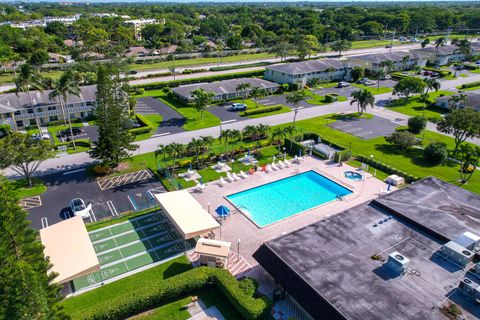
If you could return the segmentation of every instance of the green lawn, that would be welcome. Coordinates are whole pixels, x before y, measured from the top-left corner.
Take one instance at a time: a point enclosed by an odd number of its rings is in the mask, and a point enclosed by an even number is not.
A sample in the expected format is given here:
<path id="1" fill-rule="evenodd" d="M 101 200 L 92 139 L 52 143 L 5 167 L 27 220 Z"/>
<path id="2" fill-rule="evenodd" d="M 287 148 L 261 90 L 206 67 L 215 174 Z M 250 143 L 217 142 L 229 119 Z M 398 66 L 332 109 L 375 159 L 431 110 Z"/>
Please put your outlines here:
<path id="1" fill-rule="evenodd" d="M 140 95 L 135 95 L 134 98 L 140 98 L 150 96 L 154 97 L 160 100 L 178 112 L 186 118 L 186 122 L 183 127 L 186 130 L 196 130 L 209 127 L 216 126 L 220 124 L 220 119 L 207 111 L 203 112 L 203 120 L 201 114 L 201 113 L 194 108 L 171 98 L 162 90 L 147 90 L 144 94 Z"/>
<path id="2" fill-rule="evenodd" d="M 381 87 L 377 88 L 377 86 L 368 86 L 357 84 L 352 84 L 352 86 L 354 86 L 360 89 L 365 89 L 369 91 L 373 94 L 375 95 L 377 94 L 381 94 L 391 92 L 393 91 L 393 89 L 388 87 Z"/>
<path id="3" fill-rule="evenodd" d="M 375 177 L 383 181 L 384 180 L 391 174 L 389 174 L 384 172 L 380 170 L 376 169 L 372 167 L 369 167 L 367 171 L 368 172 L 372 174 L 372 175 L 375 174 Z M 356 168 L 361 168 L 361 162 L 357 160 L 351 160 L 346 162 L 347 164 Z"/>
<path id="4" fill-rule="evenodd" d="M 148 119 L 151 123 L 153 128 L 151 132 L 135 136 L 135 141 L 138 141 L 147 139 L 151 137 L 156 131 L 162 122 L 163 121 L 163 117 L 159 114 L 144 114 L 143 116 Z"/>
<path id="5" fill-rule="evenodd" d="M 324 105 L 330 103 L 325 100 L 325 96 L 319 95 L 313 91 L 309 90 L 305 90 L 305 92 L 309 98 L 309 99 L 305 101 L 309 104 L 315 105 L 317 106 Z M 338 96 L 338 101 L 346 101 L 347 99 L 346 97 L 342 96 Z"/>
<path id="6" fill-rule="evenodd" d="M 119 280 L 105 285 L 94 290 L 82 294 L 78 296 L 66 299 L 61 304 L 64 308 L 66 314 L 71 316 L 74 319 L 79 319 L 85 310 L 87 310 L 99 304 L 106 303 L 110 298 L 118 296 L 139 288 L 148 286 L 153 281 L 160 281 L 191 269 L 191 265 L 185 256 L 180 257 L 172 260 L 147 270 Z"/>
<path id="7" fill-rule="evenodd" d="M 463 91 L 471 91 L 478 90 L 480 89 L 480 85 L 478 86 L 467 88 L 462 88 L 462 86 L 457 86 L 456 88 Z"/>
<path id="8" fill-rule="evenodd" d="M 47 191 L 47 187 L 43 182 L 43 181 L 38 178 L 32 178 L 33 187 L 29 187 L 26 179 L 11 180 L 11 183 L 19 199 L 21 199 L 34 196 L 39 195 Z"/>
<path id="9" fill-rule="evenodd" d="M 393 167 L 404 171 L 412 175 L 422 177 L 435 176 L 448 182 L 458 185 L 459 176 L 457 164 L 434 166 L 429 165 L 423 158 L 423 150 L 412 148 L 406 151 L 400 151 L 393 146 L 387 143 L 383 137 L 367 140 L 362 139 L 346 133 L 330 128 L 327 124 L 335 121 L 336 117 L 334 114 L 296 122 L 297 126 L 305 132 L 315 132 L 325 139 L 347 148 L 351 145 L 353 154 L 367 156 L 374 155 L 375 160 L 388 164 Z M 453 138 L 430 132 L 426 132 L 423 144 L 425 146 L 434 141 L 441 141 L 447 143 L 447 145 L 452 146 Z M 476 172 L 468 184 L 461 186 L 476 193 L 480 193 L 480 173 Z"/>
<path id="10" fill-rule="evenodd" d="M 411 97 L 407 99 L 403 98 L 397 99 L 393 101 L 388 106 L 391 110 L 411 116 L 424 116 L 430 119 L 441 119 L 441 114 L 447 112 L 441 108 L 431 107 L 425 109 L 425 103 L 418 101 L 419 97 Z M 437 92 L 430 92 L 429 94 L 431 99 L 435 99 L 441 96 L 448 96 L 454 94 L 454 92 L 444 90 L 440 90 Z"/>
<path id="11" fill-rule="evenodd" d="M 55 144 L 62 142 L 58 139 L 57 135 L 59 131 L 69 129 L 69 126 L 67 125 L 58 125 L 56 126 L 49 126 L 47 127 L 48 131 L 52 137 L 54 141 Z M 83 125 L 82 123 L 73 123 L 72 121 L 72 127 L 76 127 L 80 128 L 84 126 Z"/>
<path id="12" fill-rule="evenodd" d="M 362 49 L 378 47 L 383 47 L 387 45 L 391 44 L 391 40 L 364 40 L 362 41 L 354 41 L 353 40 L 351 49 Z M 399 42 L 395 41 L 394 41 L 392 46 L 396 46 L 400 44 Z"/>
<path id="13" fill-rule="evenodd" d="M 187 59 L 171 61 L 164 61 L 152 63 L 138 64 L 136 63 L 129 66 L 129 70 L 138 70 L 136 71 L 155 69 L 164 69 L 172 67 L 174 64 L 176 68 L 180 67 L 195 66 L 205 64 L 213 64 L 217 63 L 217 57 L 207 58 L 200 57 L 200 58 Z M 230 56 L 223 57 L 218 59 L 218 63 L 229 63 L 243 61 L 247 61 L 261 59 L 274 58 L 276 54 L 270 53 L 256 53 L 254 54 L 245 54 Z"/>
<path id="14" fill-rule="evenodd" d="M 40 73 L 42 76 L 50 78 L 55 79 L 59 78 L 62 73 L 61 71 L 49 71 L 47 72 L 42 72 Z M 0 84 L 11 83 L 13 83 L 13 80 L 15 76 L 12 74 L 4 74 L 0 75 Z"/>

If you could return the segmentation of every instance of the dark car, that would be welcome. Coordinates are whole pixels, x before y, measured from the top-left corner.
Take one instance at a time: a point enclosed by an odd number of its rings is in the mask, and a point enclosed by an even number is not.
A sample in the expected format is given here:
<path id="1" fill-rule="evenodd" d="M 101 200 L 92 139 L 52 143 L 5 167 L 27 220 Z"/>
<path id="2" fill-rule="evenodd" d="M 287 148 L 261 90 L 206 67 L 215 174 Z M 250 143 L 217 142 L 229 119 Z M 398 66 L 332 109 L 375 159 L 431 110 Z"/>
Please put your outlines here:
<path id="1" fill-rule="evenodd" d="M 71 136 L 70 129 L 66 129 L 58 132 L 57 137 L 61 138 L 62 137 Z M 73 127 L 72 129 L 72 133 L 74 137 L 75 136 L 78 135 L 82 133 L 82 129 L 81 129 L 77 127 Z"/>

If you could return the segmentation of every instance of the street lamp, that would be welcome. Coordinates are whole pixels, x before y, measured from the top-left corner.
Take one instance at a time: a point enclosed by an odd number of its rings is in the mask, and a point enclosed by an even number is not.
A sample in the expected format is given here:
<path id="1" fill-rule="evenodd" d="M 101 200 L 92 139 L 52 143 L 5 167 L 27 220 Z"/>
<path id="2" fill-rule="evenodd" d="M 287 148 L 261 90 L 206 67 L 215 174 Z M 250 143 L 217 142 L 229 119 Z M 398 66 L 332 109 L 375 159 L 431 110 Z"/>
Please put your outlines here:
<path id="1" fill-rule="evenodd" d="M 284 162 L 286 159 L 286 149 L 287 148 L 283 147 L 284 158 Z"/>

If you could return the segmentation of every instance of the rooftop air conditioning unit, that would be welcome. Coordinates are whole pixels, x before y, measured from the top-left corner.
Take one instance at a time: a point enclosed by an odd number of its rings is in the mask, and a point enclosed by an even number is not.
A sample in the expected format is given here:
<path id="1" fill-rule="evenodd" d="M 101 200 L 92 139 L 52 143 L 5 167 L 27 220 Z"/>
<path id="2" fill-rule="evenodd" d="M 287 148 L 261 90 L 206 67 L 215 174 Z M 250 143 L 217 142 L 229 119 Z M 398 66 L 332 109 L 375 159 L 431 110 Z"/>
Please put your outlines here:
<path id="1" fill-rule="evenodd" d="M 394 271 L 401 274 L 405 272 L 406 272 L 410 260 L 408 258 L 396 251 L 389 254 L 387 262 L 386 261 L 386 266 L 393 270 Z"/>
<path id="2" fill-rule="evenodd" d="M 460 291 L 466 296 L 470 298 L 476 303 L 480 303 L 480 286 L 475 282 L 470 279 L 466 278 L 463 278 L 460 283 L 459 286 Z"/>
<path id="3" fill-rule="evenodd" d="M 442 246 L 441 250 L 445 257 L 453 261 L 463 267 L 466 267 L 468 263 L 472 260 L 474 256 L 473 252 L 467 249 L 454 241 L 451 241 Z"/>
<path id="4" fill-rule="evenodd" d="M 476 273 L 480 274 L 480 262 L 479 262 L 475 264 L 474 269 Z"/>
<path id="5" fill-rule="evenodd" d="M 476 247 L 480 246 L 480 237 L 468 231 L 462 234 L 454 239 L 453 241 L 458 244 L 465 248 L 470 249 L 468 250 L 474 251 Z"/>

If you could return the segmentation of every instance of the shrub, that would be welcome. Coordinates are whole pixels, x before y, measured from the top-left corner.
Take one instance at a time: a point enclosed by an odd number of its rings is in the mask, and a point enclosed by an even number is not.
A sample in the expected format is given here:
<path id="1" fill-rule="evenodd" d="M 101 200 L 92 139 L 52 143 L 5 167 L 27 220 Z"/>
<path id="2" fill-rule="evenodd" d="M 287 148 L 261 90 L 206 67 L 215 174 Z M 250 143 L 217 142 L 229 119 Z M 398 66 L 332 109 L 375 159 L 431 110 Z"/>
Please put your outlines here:
<path id="1" fill-rule="evenodd" d="M 144 88 L 140 88 L 136 89 L 135 93 L 138 95 L 140 95 L 144 94 L 145 90 Z"/>
<path id="2" fill-rule="evenodd" d="M 242 116 L 246 116 L 259 114 L 271 112 L 281 110 L 282 108 L 282 106 L 273 106 L 271 107 L 265 107 L 247 110 L 242 113 Z"/>
<path id="3" fill-rule="evenodd" d="M 329 103 L 336 102 L 338 99 L 338 95 L 334 94 L 329 94 L 325 95 L 325 102 Z"/>
<path id="4" fill-rule="evenodd" d="M 244 278 L 239 282 L 239 286 L 245 294 L 249 296 L 253 296 L 255 293 L 258 287 L 258 281 L 252 278 Z"/>
<path id="5" fill-rule="evenodd" d="M 404 177 L 407 183 L 411 183 L 415 181 L 420 180 L 420 178 L 409 174 L 405 172 L 395 168 L 387 164 L 374 160 L 373 161 L 370 157 L 366 157 L 360 155 L 356 157 L 358 161 L 364 162 L 365 163 L 369 165 L 370 167 L 375 168 L 389 174 L 395 174 L 399 176 Z"/>
<path id="6" fill-rule="evenodd" d="M 413 134 L 419 134 L 425 129 L 427 124 L 427 120 L 425 117 L 419 116 L 415 116 L 408 119 L 408 131 L 412 133 Z"/>
<path id="7" fill-rule="evenodd" d="M 111 173 L 112 169 L 111 167 L 105 164 L 95 164 L 92 170 L 95 176 L 105 176 Z"/>
<path id="8" fill-rule="evenodd" d="M 480 81 L 476 81 L 478 82 L 467 83 L 462 85 L 461 88 L 464 89 L 480 86 Z"/>
<path id="9" fill-rule="evenodd" d="M 147 126 L 145 127 L 141 127 L 129 130 L 130 134 L 134 135 L 135 136 L 149 133 L 153 130 L 152 127 Z"/>
<path id="10" fill-rule="evenodd" d="M 334 160 L 335 162 L 339 162 L 339 160 L 343 161 L 347 161 L 351 156 L 352 155 L 351 150 L 344 150 L 340 151 L 337 151 L 334 156 Z"/>
<path id="11" fill-rule="evenodd" d="M 143 127 L 148 126 L 153 128 L 154 126 L 151 122 L 151 121 L 147 119 L 144 115 L 140 114 L 136 113 L 138 114 L 135 114 L 135 118 L 136 118 L 138 123 Z"/>
<path id="12" fill-rule="evenodd" d="M 448 155 L 447 145 L 444 143 L 439 142 L 435 142 L 428 145 L 424 150 L 424 156 L 425 160 L 432 164 L 441 164 L 447 159 Z"/>
<path id="13" fill-rule="evenodd" d="M 399 149 L 404 150 L 408 148 L 417 144 L 418 140 L 415 136 L 415 135 L 410 132 L 406 131 L 397 131 L 385 137 L 385 139 L 387 142 L 392 144 L 399 148 Z"/>
<path id="14" fill-rule="evenodd" d="M 185 272 L 161 281 L 152 281 L 151 285 L 147 287 L 138 288 L 124 294 L 120 294 L 112 298 L 107 302 L 95 305 L 88 309 L 81 310 L 81 314 L 74 314 L 70 316 L 73 318 L 96 320 L 124 319 L 149 309 L 175 300 L 180 297 L 194 292 L 211 284 L 216 285 L 234 307 L 245 319 L 250 320 L 258 319 L 270 312 L 271 302 L 267 297 L 255 298 L 251 295 L 248 295 L 240 286 L 240 282 L 225 269 L 217 269 L 205 267 L 200 267 Z"/>

